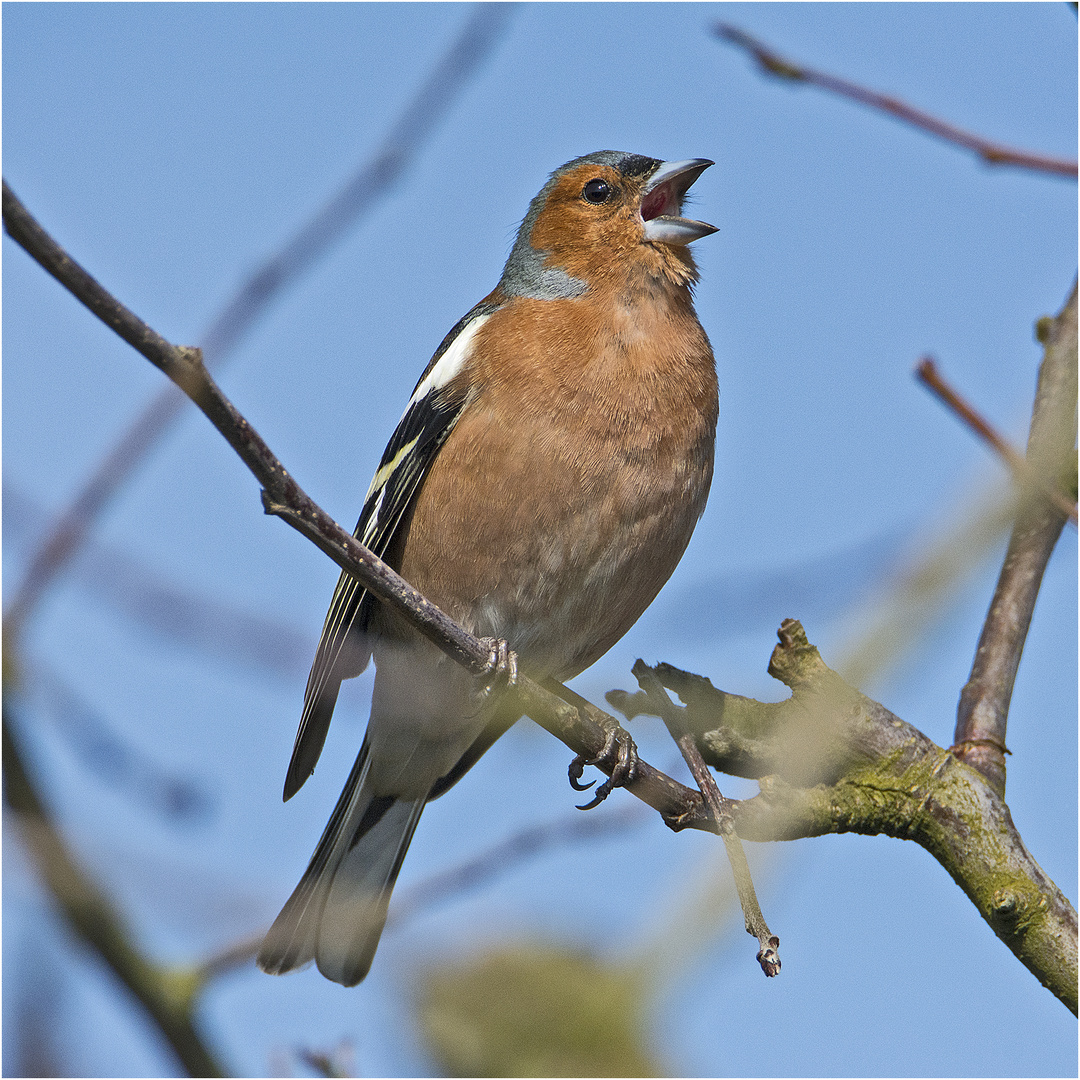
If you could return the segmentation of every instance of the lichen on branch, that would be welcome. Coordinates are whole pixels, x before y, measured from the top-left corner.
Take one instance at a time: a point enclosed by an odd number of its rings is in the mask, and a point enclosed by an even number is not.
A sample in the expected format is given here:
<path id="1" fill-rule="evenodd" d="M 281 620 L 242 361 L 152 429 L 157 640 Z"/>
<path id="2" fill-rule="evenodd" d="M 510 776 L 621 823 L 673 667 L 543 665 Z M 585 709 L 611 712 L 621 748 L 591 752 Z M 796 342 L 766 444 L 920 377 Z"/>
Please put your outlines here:
<path id="1" fill-rule="evenodd" d="M 911 840 L 925 848 L 946 869 L 1005 944 L 1074 1014 L 1077 1010 L 1077 917 L 1072 905 L 1026 850 L 1003 800 L 981 773 L 851 686 L 826 665 L 798 622 L 785 620 L 768 671 L 793 691 L 789 699 L 772 705 L 720 691 L 707 679 L 664 664 L 635 666 L 642 689 L 632 694 L 613 690 L 607 700 L 629 717 L 644 713 L 660 715 L 674 707 L 666 694 L 659 697 L 654 684 L 675 692 L 682 702 L 680 724 L 693 733 L 704 759 L 718 771 L 759 779 L 759 795 L 731 804 L 735 828 L 744 840 L 773 841 L 849 832 Z"/>

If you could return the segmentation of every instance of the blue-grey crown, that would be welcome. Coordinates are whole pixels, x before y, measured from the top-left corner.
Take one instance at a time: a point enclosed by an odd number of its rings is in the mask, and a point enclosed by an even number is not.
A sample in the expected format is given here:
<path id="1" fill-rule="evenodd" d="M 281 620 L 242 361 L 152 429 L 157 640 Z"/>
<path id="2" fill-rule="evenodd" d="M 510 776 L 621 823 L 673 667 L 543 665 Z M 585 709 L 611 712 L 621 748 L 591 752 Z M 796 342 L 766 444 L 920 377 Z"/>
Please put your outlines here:
<path id="1" fill-rule="evenodd" d="M 560 268 L 544 266 L 546 253 L 533 247 L 530 241 L 532 229 L 551 192 L 562 176 L 583 164 L 594 164 L 612 167 L 628 177 L 640 176 L 651 172 L 663 163 L 659 160 L 627 152 L 599 151 L 569 161 L 553 172 L 544 186 L 531 202 L 503 271 L 499 284 L 503 292 L 511 296 L 520 296 L 545 300 L 572 298 L 580 296 L 587 290 L 587 285 Z"/>

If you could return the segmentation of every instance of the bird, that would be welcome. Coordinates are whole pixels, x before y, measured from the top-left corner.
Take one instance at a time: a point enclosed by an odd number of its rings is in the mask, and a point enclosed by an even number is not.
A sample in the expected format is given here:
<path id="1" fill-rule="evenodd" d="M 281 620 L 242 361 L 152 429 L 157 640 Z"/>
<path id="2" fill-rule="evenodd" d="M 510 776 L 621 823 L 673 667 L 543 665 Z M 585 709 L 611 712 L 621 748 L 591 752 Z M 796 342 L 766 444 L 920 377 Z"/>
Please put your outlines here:
<path id="1" fill-rule="evenodd" d="M 424 370 L 372 479 L 354 535 L 473 635 L 508 645 L 521 670 L 534 679 L 568 680 L 594 663 L 638 620 L 677 566 L 705 507 L 713 472 L 718 393 L 714 354 L 692 304 L 698 273 L 687 245 L 718 230 L 681 214 L 685 192 L 713 162 L 702 158 L 668 161 L 621 151 L 600 151 L 575 158 L 555 170 L 528 207 L 497 286 L 450 330 Z M 374 657 L 375 675 L 369 724 L 355 763 L 305 873 L 263 941 L 257 960 L 263 972 L 282 974 L 315 961 L 322 975 L 345 986 L 357 985 L 370 970 L 398 873 L 425 803 L 447 791 L 518 718 L 511 695 L 492 694 L 344 572 L 333 595 L 311 671 L 284 789 L 285 801 L 296 793 L 317 765 L 342 681 L 360 674 Z"/>

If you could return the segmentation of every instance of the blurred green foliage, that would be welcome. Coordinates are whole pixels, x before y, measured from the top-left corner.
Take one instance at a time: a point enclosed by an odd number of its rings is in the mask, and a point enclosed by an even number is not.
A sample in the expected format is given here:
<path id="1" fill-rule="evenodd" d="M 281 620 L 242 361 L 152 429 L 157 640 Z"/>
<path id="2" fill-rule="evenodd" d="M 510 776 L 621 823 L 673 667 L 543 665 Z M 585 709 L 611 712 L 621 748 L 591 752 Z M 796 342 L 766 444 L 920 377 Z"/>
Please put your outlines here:
<path id="1" fill-rule="evenodd" d="M 445 1074 L 452 1076 L 570 1076 L 615 1077 L 668 1075 L 645 1046 L 646 1005 L 651 989 L 643 968 L 610 966 L 583 952 L 546 945 L 519 945 L 500 948 L 464 962 L 444 964 L 429 970 L 419 993 L 418 1016 L 427 1047 Z"/>

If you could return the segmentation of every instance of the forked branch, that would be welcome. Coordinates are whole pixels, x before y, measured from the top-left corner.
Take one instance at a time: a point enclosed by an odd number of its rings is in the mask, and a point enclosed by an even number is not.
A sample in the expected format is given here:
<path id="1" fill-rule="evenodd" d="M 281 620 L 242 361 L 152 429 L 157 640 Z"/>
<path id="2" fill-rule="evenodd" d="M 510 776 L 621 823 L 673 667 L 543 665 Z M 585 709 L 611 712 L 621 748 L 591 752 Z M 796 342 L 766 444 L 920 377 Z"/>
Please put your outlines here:
<path id="1" fill-rule="evenodd" d="M 676 693 L 683 702 L 679 722 L 695 739 L 705 761 L 720 771 L 760 780 L 760 795 L 729 804 L 738 836 L 753 841 L 774 841 L 848 832 L 915 840 L 935 857 L 964 891 L 997 935 L 1051 992 L 1077 1013 L 1077 917 L 1072 905 L 1026 850 L 1004 801 L 983 776 L 880 705 L 862 695 L 826 666 L 797 621 L 785 620 L 768 671 L 793 691 L 786 701 L 770 705 L 715 689 L 709 680 L 663 664 L 636 672 L 644 689 L 632 694 L 613 690 L 607 699 L 628 717 L 643 713 L 664 717 L 672 707 L 666 693 L 656 693 L 650 680 Z"/>

